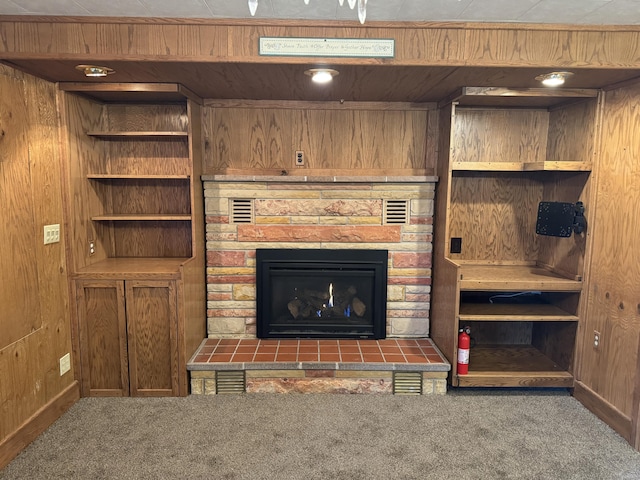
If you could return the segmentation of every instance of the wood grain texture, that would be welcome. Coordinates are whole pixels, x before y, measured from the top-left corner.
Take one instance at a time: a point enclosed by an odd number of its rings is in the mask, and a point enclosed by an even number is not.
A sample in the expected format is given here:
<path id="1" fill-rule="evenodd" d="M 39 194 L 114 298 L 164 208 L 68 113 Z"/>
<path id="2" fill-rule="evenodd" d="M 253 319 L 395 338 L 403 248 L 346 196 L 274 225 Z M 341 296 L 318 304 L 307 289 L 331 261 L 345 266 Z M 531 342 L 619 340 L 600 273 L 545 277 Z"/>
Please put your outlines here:
<path id="1" fill-rule="evenodd" d="M 459 267 L 447 259 L 440 256 L 434 258 L 434 266 L 433 299 L 430 318 L 430 336 L 447 359 L 451 364 L 453 379 L 455 379 L 457 356 L 457 346 L 458 326 L 456 321 L 459 307 Z"/>
<path id="2" fill-rule="evenodd" d="M 531 345 L 533 326 L 533 322 L 529 321 L 496 322 L 490 321 L 486 322 L 464 321 L 460 320 L 459 327 L 469 326 L 471 330 L 471 337 L 474 342 L 474 348 L 489 345 L 497 346 L 510 345 Z"/>
<path id="3" fill-rule="evenodd" d="M 595 165 L 601 136 L 602 116 L 602 94 L 596 98 L 550 111 L 550 128 L 547 157 L 552 161 L 566 162 L 570 160 Z M 539 237 L 540 249 L 539 262 L 551 267 L 567 276 L 573 275 L 579 277 L 584 275 L 584 264 L 591 239 L 587 232 L 565 239 L 550 237 Z M 587 229 L 595 218 L 596 192 L 592 185 L 592 175 L 586 174 L 555 173 L 557 174 L 544 176 L 543 200 L 575 203 L 580 201 L 584 204 Z"/>
<path id="4" fill-rule="evenodd" d="M 597 123 L 599 119 L 598 112 L 600 105 L 597 97 L 588 100 L 554 109 L 549 112 L 549 133 L 548 138 L 546 160 L 551 161 L 574 161 L 592 163 L 594 159 L 598 129 Z"/>
<path id="5" fill-rule="evenodd" d="M 544 265 L 567 277 L 582 278 L 584 271 L 584 260 L 587 252 L 588 232 L 580 234 L 573 233 L 571 237 L 565 238 L 545 236 L 537 236 L 539 248 L 538 263 Z M 545 174 L 542 179 L 544 187 L 541 201 L 577 203 L 579 201 L 583 202 L 588 230 L 594 215 L 594 203 L 590 188 L 590 175 L 586 173 L 556 172 L 552 174 Z"/>
<path id="6" fill-rule="evenodd" d="M 459 375 L 459 387 L 508 387 L 531 388 L 572 388 L 574 385 L 574 379 L 571 374 L 564 372 L 545 371 L 521 372 L 506 374 L 500 371 L 492 372 L 471 373 L 467 375 Z"/>
<path id="7" fill-rule="evenodd" d="M 362 38 L 394 38 L 397 42 L 394 63 L 438 63 L 506 66 L 511 65 L 578 66 L 588 64 L 613 67 L 634 66 L 639 62 L 638 53 L 632 46 L 638 43 L 638 32 L 630 29 L 606 27 L 585 27 L 517 25 L 432 23 L 415 25 L 386 24 L 356 28 L 335 23 L 324 25 L 272 21 L 267 23 L 222 21 L 171 20 L 160 23 L 142 19 L 122 19 L 115 22 L 77 17 L 65 20 L 31 16 L 26 17 L 7 17 L 0 25 L 3 41 L 0 51 L 5 59 L 30 53 L 57 56 L 61 55 L 116 56 L 128 55 L 145 60 L 161 56 L 195 59 L 259 60 L 276 63 L 280 59 L 260 58 L 256 43 L 260 36 Z M 376 59 L 339 59 L 343 63 L 376 63 Z"/>
<path id="8" fill-rule="evenodd" d="M 142 222 L 132 221 L 112 221 L 111 231 L 114 239 L 114 256 L 119 257 L 190 257 L 192 241 L 190 221 L 151 221 Z"/>
<path id="9" fill-rule="evenodd" d="M 109 258 L 85 267 L 77 272 L 73 277 L 80 279 L 122 279 L 126 280 L 133 279 L 176 279 L 180 278 L 180 267 L 190 259 L 186 258 L 138 258 L 128 257 L 126 258 Z"/>
<path id="10" fill-rule="evenodd" d="M 76 294 L 79 324 L 80 346 L 82 361 L 82 374 L 81 388 L 83 396 L 129 396 L 129 373 L 124 282 L 115 280 L 87 280 L 76 282 Z"/>
<path id="11" fill-rule="evenodd" d="M 459 315 L 460 321 L 507 321 L 530 321 L 577 321 L 578 317 L 569 313 L 554 305 L 548 304 L 540 304 L 534 303 L 530 304 L 506 303 L 468 303 L 464 302 L 460 304 Z"/>
<path id="12" fill-rule="evenodd" d="M 453 162 L 512 162 L 527 163 L 544 161 L 546 157 L 547 134 L 549 125 L 548 111 L 542 110 L 516 109 L 488 109 L 456 108 L 451 158 Z"/>
<path id="13" fill-rule="evenodd" d="M 640 135 L 640 113 L 636 107 L 640 94 L 640 85 L 635 85 L 607 92 L 605 101 L 600 164 L 597 173 L 597 205 L 590 233 L 593 241 L 588 296 L 580 370 L 582 383 L 596 395 L 628 417 L 634 412 L 632 387 L 640 373 L 637 368 L 638 344 L 640 333 L 640 297 L 637 280 L 640 276 L 640 233 L 637 220 L 640 201 L 640 184 L 638 180 L 640 173 L 640 145 L 637 140 Z M 593 348 L 593 330 L 601 331 L 601 345 L 597 350 Z"/>
<path id="14" fill-rule="evenodd" d="M 67 168 L 68 176 L 66 180 L 69 192 L 69 232 L 71 240 L 70 249 L 73 272 L 93 262 L 98 262 L 113 254 L 113 243 L 108 231 L 108 226 L 94 223 L 89 220 L 90 216 L 103 213 L 112 207 L 107 203 L 110 198 L 107 184 L 87 182 L 86 178 L 89 173 L 105 173 L 104 154 L 100 149 L 100 141 L 85 135 L 85 132 L 102 128 L 102 106 L 84 98 L 71 94 L 61 94 L 61 113 L 62 121 L 65 126 L 64 137 L 68 157 Z M 94 255 L 88 257 L 88 241 L 95 241 L 96 250 Z"/>
<path id="15" fill-rule="evenodd" d="M 193 101 L 187 103 L 189 119 L 190 147 L 190 160 L 192 167 L 191 182 L 192 242 L 192 258 L 182 266 L 182 281 L 177 283 L 177 293 L 179 301 L 177 305 L 178 325 L 178 369 L 179 395 L 186 396 L 189 392 L 189 376 L 186 370 L 186 364 L 206 336 L 205 236 L 204 193 L 201 178 L 203 165 L 204 149 L 202 109 L 200 105 Z"/>
<path id="16" fill-rule="evenodd" d="M 3 244 L 0 255 L 0 301 L 4 308 L 0 318 L 0 350 L 41 327 L 42 321 L 36 294 L 33 290 L 38 283 L 38 268 L 36 263 L 26 261 L 43 237 L 40 216 L 36 216 L 34 199 L 26 193 L 32 191 L 29 127 L 29 107 L 23 102 L 15 101 L 24 98 L 24 86 L 21 82 L 13 81 L 3 74 L 0 78 L 3 93 L 0 102 L 0 124 L 3 132 L 0 138 L 0 148 L 3 152 L 0 158 L 0 200 L 6 220 L 0 222 L 0 234 Z M 40 129 L 39 134 L 44 135 L 44 130 Z M 21 270 L 21 275 L 14 275 Z"/>
<path id="17" fill-rule="evenodd" d="M 177 323 L 177 302 L 175 281 L 126 281 L 126 303 L 130 374 L 130 390 L 132 396 L 176 396 L 179 392 L 178 384 Z"/>
<path id="18" fill-rule="evenodd" d="M 7 465 L 25 448 L 49 427 L 73 405 L 80 397 L 80 390 L 77 382 L 73 382 L 25 421 L 20 427 L 7 437 L 0 441 L 0 470 Z"/>
<path id="19" fill-rule="evenodd" d="M 72 353 L 68 277 L 65 252 L 67 234 L 63 207 L 61 158 L 59 148 L 59 131 L 55 89 L 53 85 L 0 65 L 0 120 L 3 132 L 0 136 L 0 195 L 4 208 L 0 244 L 0 275 L 3 293 L 12 292 L 16 295 L 11 298 L 2 297 L 3 311 L 0 315 L 0 337 L 4 345 L 8 335 L 17 336 L 10 344 L 0 347 L 0 436 L 3 463 L 6 441 L 15 433 L 31 435 L 33 424 L 28 421 L 74 383 L 75 371 L 59 376 L 59 359 L 67 352 Z M 43 245 L 42 226 L 58 222 L 61 226 L 61 243 Z M 49 422 L 61 414 L 61 410 L 55 408 L 44 415 Z M 12 305 L 19 305 L 20 315 L 12 311 Z M 20 121 L 19 125 L 10 119 L 10 114 Z M 19 204 L 5 201 L 20 198 Z M 29 325 L 28 332 L 23 332 L 23 325 Z M 17 292 L 14 287 L 29 287 Z M 12 265 L 11 270 L 5 270 L 6 265 Z"/>
<path id="20" fill-rule="evenodd" d="M 600 395 L 591 389 L 582 382 L 577 381 L 574 388 L 573 395 L 588 409 L 597 416 L 629 442 L 631 442 L 631 419 L 612 404 L 608 402 Z"/>
<path id="21" fill-rule="evenodd" d="M 536 323 L 533 328 L 532 345 L 534 346 L 563 369 L 570 372 L 574 371 L 575 343 L 578 322 L 550 322 L 548 323 Z"/>
<path id="22" fill-rule="evenodd" d="M 509 265 L 474 263 L 465 263 L 460 266 L 460 289 L 468 291 L 484 291 L 488 292 L 495 291 L 514 292 L 527 291 L 560 292 L 579 292 L 582 288 L 582 282 L 574 279 L 569 279 L 547 269 L 530 265 Z"/>
<path id="23" fill-rule="evenodd" d="M 434 168 L 434 164 L 426 165 L 427 157 L 432 163 L 434 159 L 434 147 L 426 144 L 426 139 L 433 139 L 433 128 L 429 130 L 429 111 L 363 110 L 277 109 L 256 108 L 252 109 L 212 108 L 204 107 L 205 150 L 204 175 L 228 168 L 253 169 L 290 169 L 295 167 L 294 160 L 296 151 L 301 150 L 305 152 L 305 167 L 295 170 L 316 169 L 330 170 L 335 169 L 415 169 Z"/>
<path id="24" fill-rule="evenodd" d="M 530 345 L 523 344 L 507 345 L 479 345 L 471 349 L 470 360 L 470 371 L 479 372 L 543 372 L 547 371 L 552 372 L 562 372 L 564 369 Z"/>
<path id="25" fill-rule="evenodd" d="M 538 245 L 535 230 L 538 203 L 542 198 L 542 185 L 534 174 L 503 173 L 493 174 L 471 172 L 456 174 L 452 179 L 449 231 L 449 237 L 462 237 L 462 254 L 450 254 L 452 259 L 488 261 L 531 261 L 536 259 L 538 254 Z"/>

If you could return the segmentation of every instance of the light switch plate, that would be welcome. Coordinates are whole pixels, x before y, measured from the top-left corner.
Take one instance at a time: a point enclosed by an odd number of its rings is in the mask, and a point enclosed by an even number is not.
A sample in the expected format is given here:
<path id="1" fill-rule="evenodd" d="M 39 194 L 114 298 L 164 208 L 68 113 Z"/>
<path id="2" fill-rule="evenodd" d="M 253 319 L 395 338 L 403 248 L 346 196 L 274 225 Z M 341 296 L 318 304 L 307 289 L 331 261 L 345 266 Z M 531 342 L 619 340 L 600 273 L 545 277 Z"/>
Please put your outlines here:
<path id="1" fill-rule="evenodd" d="M 61 376 L 68 372 L 71 368 L 71 364 L 70 353 L 68 353 L 61 357 L 59 361 L 60 375 Z"/>
<path id="2" fill-rule="evenodd" d="M 44 245 L 49 244 L 56 243 L 60 242 L 60 224 L 53 224 L 49 225 L 44 225 Z"/>

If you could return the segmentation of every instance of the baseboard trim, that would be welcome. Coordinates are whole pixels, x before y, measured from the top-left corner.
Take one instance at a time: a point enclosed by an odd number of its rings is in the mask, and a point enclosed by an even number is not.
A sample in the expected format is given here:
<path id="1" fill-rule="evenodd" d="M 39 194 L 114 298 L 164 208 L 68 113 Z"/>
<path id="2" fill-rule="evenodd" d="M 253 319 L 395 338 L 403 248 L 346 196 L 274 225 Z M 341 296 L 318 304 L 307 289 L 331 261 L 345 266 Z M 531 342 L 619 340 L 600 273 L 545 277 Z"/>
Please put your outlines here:
<path id="1" fill-rule="evenodd" d="M 631 434 L 632 430 L 631 419 L 588 387 L 581 382 L 576 381 L 574 387 L 573 396 L 588 409 L 618 433 L 630 443 L 632 442 Z"/>
<path id="2" fill-rule="evenodd" d="M 16 430 L 0 443 L 0 469 L 4 468 L 26 447 L 72 406 L 80 397 L 80 391 L 78 382 L 74 381 L 73 383 L 35 413 Z"/>

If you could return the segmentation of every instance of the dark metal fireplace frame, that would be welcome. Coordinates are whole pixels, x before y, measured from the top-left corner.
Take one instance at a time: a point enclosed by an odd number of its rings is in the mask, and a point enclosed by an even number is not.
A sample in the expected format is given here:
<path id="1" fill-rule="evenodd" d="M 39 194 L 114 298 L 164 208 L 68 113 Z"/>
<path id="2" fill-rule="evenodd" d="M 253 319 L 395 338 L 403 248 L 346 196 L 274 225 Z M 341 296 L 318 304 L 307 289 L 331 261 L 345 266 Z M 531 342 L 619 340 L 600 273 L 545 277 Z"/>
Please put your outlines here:
<path id="1" fill-rule="evenodd" d="M 256 258 L 257 334 L 258 338 L 324 338 L 383 339 L 386 335 L 386 306 L 388 250 L 340 249 L 256 249 Z M 348 325 L 334 325 L 325 331 L 312 329 L 305 331 L 288 331 L 270 318 L 272 309 L 271 304 L 274 294 L 272 290 L 274 275 L 285 278 L 289 276 L 316 277 L 328 276 L 333 273 L 338 276 L 352 276 L 373 277 L 371 299 L 372 317 L 369 325 L 355 330 Z"/>

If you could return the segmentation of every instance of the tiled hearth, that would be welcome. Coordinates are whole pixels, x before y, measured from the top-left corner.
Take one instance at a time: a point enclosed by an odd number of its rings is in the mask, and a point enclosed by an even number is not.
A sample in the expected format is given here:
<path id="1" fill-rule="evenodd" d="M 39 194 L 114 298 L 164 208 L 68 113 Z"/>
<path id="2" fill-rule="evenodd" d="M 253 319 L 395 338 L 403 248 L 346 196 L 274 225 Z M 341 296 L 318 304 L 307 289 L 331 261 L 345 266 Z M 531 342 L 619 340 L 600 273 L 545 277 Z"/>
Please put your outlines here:
<path id="1" fill-rule="evenodd" d="M 191 375 L 192 394 L 218 394 L 216 386 L 217 372 L 235 371 L 244 373 L 247 393 L 393 393 L 394 372 L 410 372 L 421 377 L 421 394 L 446 393 L 446 378 L 450 366 L 430 339 L 340 340 L 300 340 L 222 339 L 206 338 L 188 364 Z"/>

